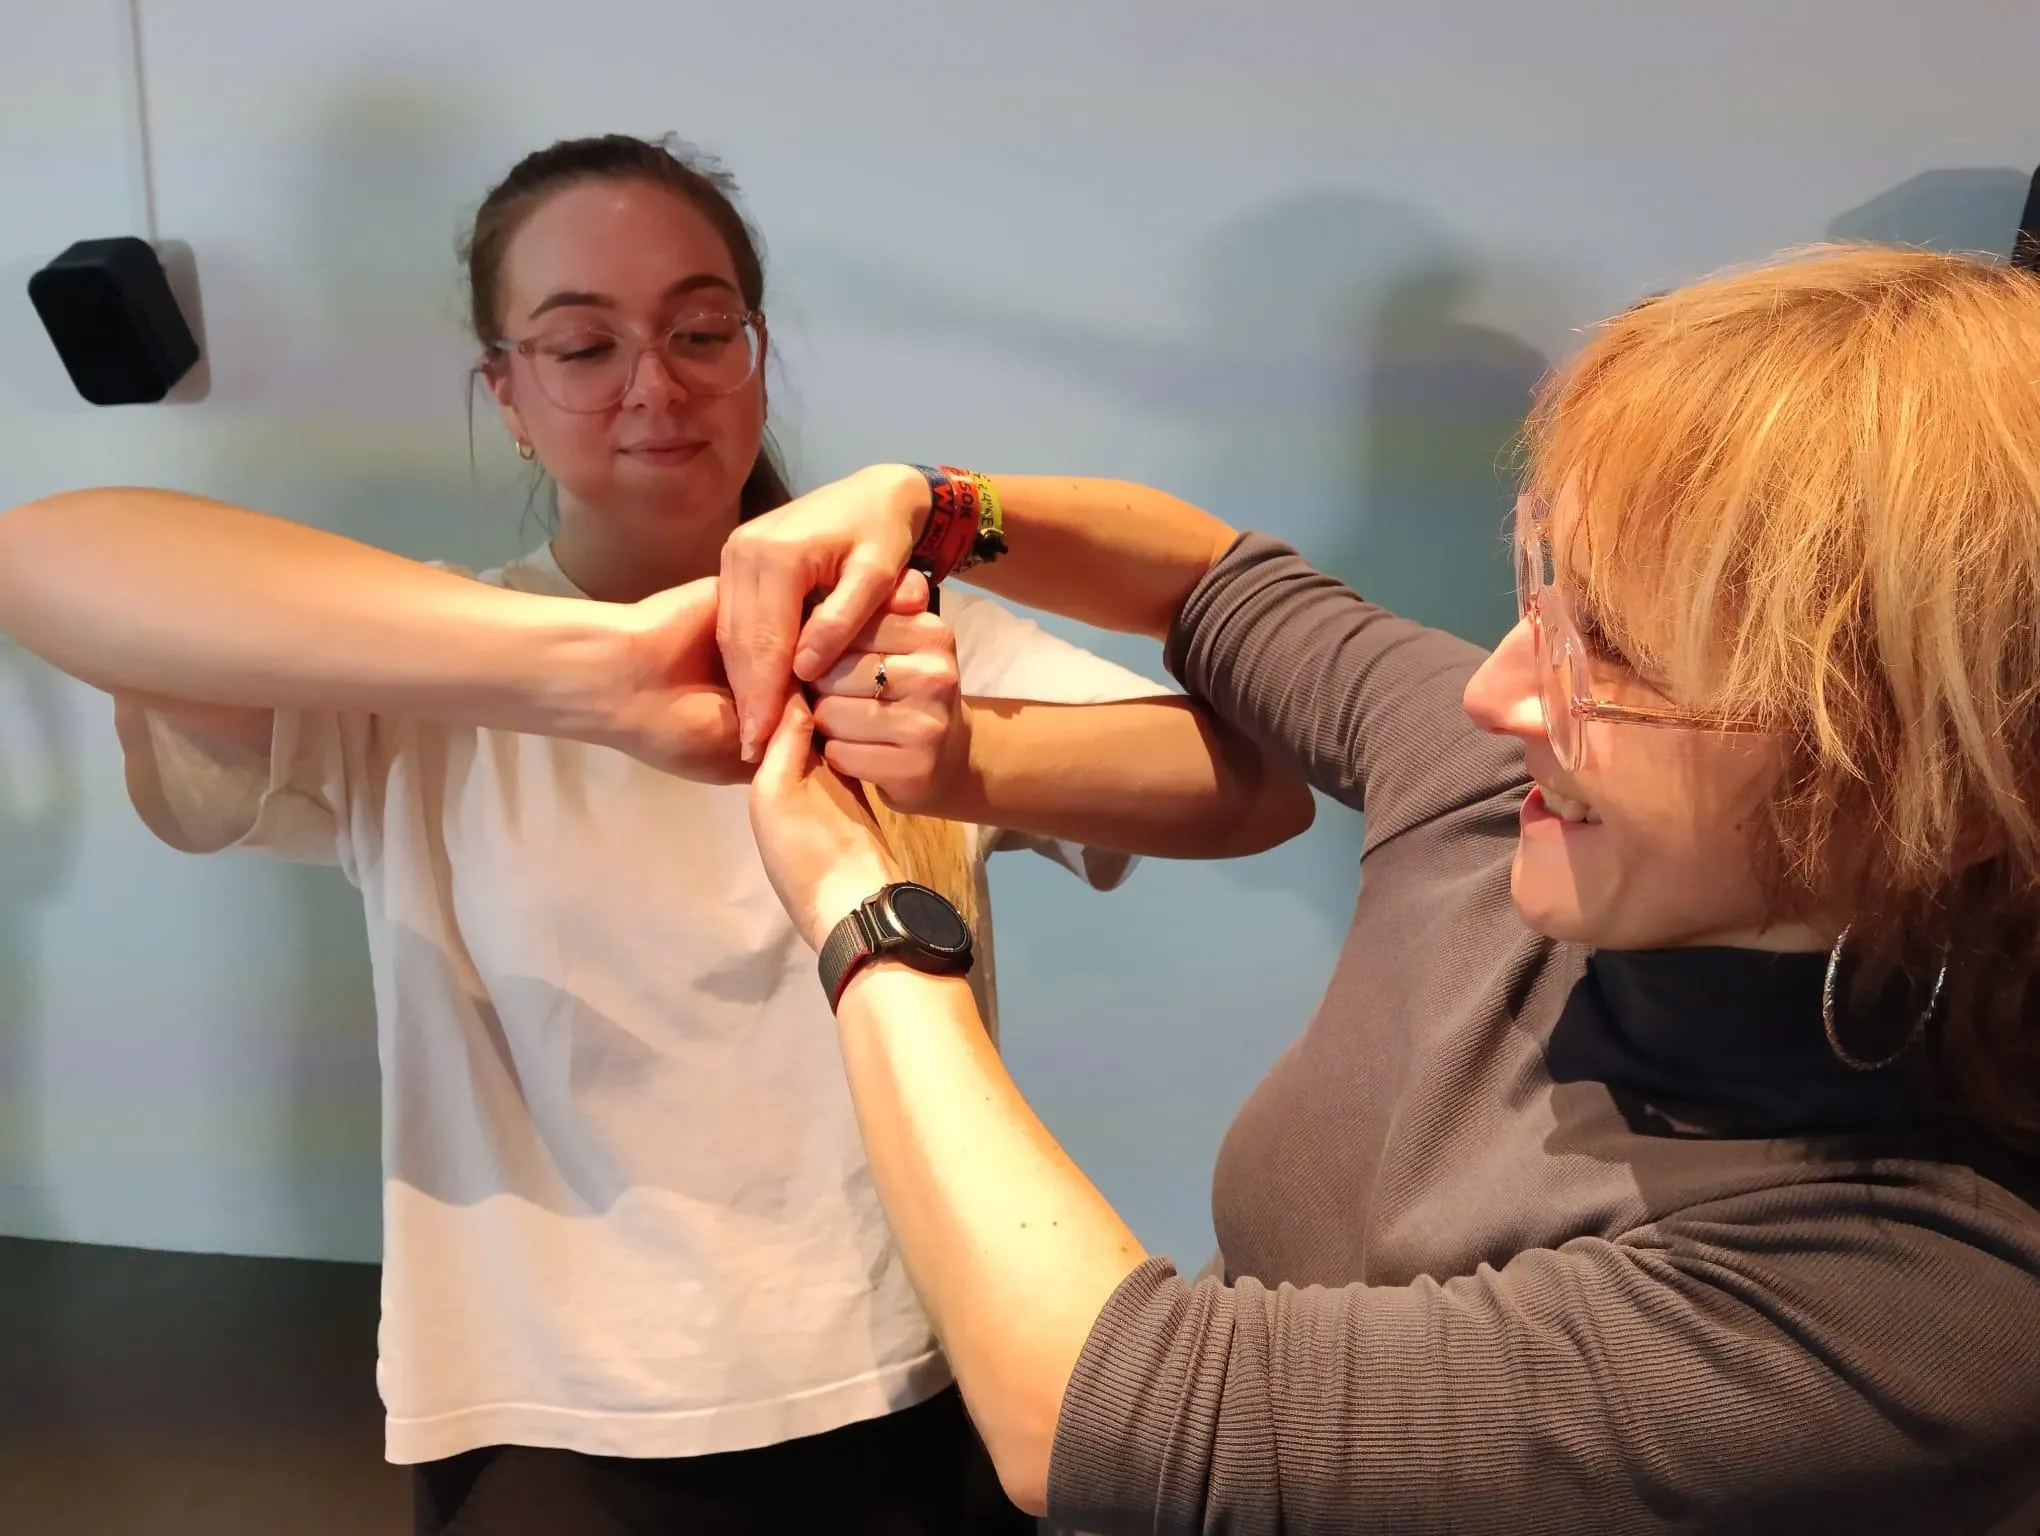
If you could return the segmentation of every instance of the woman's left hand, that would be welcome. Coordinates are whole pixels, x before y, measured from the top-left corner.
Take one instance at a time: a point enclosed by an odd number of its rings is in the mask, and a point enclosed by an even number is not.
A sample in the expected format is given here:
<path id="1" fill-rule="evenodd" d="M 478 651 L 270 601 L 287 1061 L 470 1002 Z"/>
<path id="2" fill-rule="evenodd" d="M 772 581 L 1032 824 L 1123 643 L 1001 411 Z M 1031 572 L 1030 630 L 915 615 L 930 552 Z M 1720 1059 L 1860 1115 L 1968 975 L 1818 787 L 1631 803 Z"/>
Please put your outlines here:
<path id="1" fill-rule="evenodd" d="M 751 783 L 749 804 L 756 843 L 774 890 L 808 944 L 818 951 L 838 922 L 862 902 L 901 877 L 857 788 L 834 771 L 815 751 L 813 715 L 798 692 L 790 698 Z"/>
<path id="2" fill-rule="evenodd" d="M 961 698 L 956 637 L 945 621 L 927 611 L 928 586 L 920 571 L 908 571 L 902 575 L 885 614 L 868 624 L 837 663 L 813 683 L 815 722 L 824 739 L 823 754 L 830 768 L 875 787 L 892 807 L 915 812 L 936 804 L 969 764 L 969 714 Z"/>

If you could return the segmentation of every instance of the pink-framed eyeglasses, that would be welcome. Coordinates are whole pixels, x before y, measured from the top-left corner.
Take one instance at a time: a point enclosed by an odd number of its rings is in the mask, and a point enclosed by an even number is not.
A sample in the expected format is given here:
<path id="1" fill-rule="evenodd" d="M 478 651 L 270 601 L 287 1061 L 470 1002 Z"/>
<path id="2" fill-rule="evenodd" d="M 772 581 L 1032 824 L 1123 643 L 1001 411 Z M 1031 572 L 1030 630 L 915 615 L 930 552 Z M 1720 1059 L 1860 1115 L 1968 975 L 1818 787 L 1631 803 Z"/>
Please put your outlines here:
<path id="1" fill-rule="evenodd" d="M 599 324 L 561 324 L 538 336 L 494 343 L 494 350 L 526 359 L 542 395 L 563 411 L 583 414 L 607 411 L 626 398 L 646 352 L 656 352 L 671 379 L 690 394 L 711 397 L 733 394 L 754 376 L 763 350 L 764 315 L 756 311 L 716 311 L 690 314 L 651 334 Z"/>
<path id="2" fill-rule="evenodd" d="M 1532 637 L 1541 708 L 1550 745 L 1563 771 L 1576 772 L 1585 760 L 1585 723 L 1590 720 L 1714 732 L 1743 733 L 1762 730 L 1756 722 L 1669 706 L 1636 706 L 1596 697 L 1589 664 L 1590 653 L 1555 570 L 1547 516 L 1540 510 L 1519 502 L 1514 537 L 1518 615 L 1527 623 Z"/>

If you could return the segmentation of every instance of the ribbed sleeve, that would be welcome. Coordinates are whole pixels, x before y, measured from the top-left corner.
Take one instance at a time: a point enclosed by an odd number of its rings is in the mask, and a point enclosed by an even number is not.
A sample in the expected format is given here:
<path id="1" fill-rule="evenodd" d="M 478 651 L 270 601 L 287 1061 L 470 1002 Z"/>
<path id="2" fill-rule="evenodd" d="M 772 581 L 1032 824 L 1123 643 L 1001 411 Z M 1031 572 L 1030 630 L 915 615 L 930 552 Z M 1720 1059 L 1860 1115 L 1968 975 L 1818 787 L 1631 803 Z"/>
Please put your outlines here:
<path id="1" fill-rule="evenodd" d="M 1667 1217 L 1614 1242 L 1584 1239 L 1441 1282 L 1331 1288 L 1183 1282 L 1164 1261 L 1150 1261 L 1122 1284 L 1093 1331 L 1065 1399 L 1050 1478 L 1050 1518 L 1086 1532 L 1368 1533 L 1982 1531 L 2004 1515 L 2022 1478 L 2040 1480 L 2040 1258 L 2029 1221 L 1925 1187 L 1814 1180 Z"/>
<path id="2" fill-rule="evenodd" d="M 1190 695 L 1289 763 L 1316 788 L 1367 814 L 1372 845 L 1448 810 L 1474 801 L 1522 776 L 1522 754 L 1516 742 L 1472 730 L 1460 706 L 1460 695 L 1485 653 L 1454 636 L 1399 618 L 1309 565 L 1289 545 L 1249 532 L 1200 581 L 1182 607 L 1167 642 L 1166 663 Z"/>

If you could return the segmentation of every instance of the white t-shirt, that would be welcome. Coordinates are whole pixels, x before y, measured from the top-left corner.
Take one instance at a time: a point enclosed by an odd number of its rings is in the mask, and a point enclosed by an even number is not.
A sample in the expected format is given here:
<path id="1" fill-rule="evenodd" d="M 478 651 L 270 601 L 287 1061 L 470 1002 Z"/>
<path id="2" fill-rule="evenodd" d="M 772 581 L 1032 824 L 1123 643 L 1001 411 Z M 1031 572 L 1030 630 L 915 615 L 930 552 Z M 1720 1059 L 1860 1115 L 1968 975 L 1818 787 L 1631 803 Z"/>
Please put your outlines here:
<path id="1" fill-rule="evenodd" d="M 340 866 L 364 895 L 372 954 L 383 1087 L 384 1251 L 379 1369 L 390 1461 L 409 1464 L 503 1442 L 635 1457 L 711 1454 L 810 1435 L 921 1402 L 951 1379 L 897 1254 L 872 1183 L 814 959 L 772 894 L 749 829 L 745 789 L 671 778 L 616 750 L 538 736 L 382 716 L 278 714 L 268 766 L 218 761 L 162 716 L 151 720 L 156 770 L 169 811 L 191 835 Z M 1052 636 L 987 599 L 945 591 L 965 693 L 1078 703 L 1156 696 L 1165 689 Z M 977 857 L 1025 841 L 1108 889 L 1131 867 L 1127 856 L 981 832 Z M 522 591 L 579 596 L 546 550 L 478 578 Z"/>

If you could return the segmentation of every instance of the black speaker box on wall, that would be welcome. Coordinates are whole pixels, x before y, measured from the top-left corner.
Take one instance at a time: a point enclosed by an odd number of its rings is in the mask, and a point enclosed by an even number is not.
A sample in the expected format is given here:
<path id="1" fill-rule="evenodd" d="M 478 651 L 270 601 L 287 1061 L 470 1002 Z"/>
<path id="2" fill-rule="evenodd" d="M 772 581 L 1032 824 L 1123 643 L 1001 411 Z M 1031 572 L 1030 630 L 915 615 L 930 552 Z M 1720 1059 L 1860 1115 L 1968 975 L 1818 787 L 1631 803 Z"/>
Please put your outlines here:
<path id="1" fill-rule="evenodd" d="M 160 402 L 199 359 L 199 346 L 177 303 L 157 254 L 148 242 L 132 237 L 77 242 L 29 279 L 29 295 L 78 392 L 95 406 Z"/>

